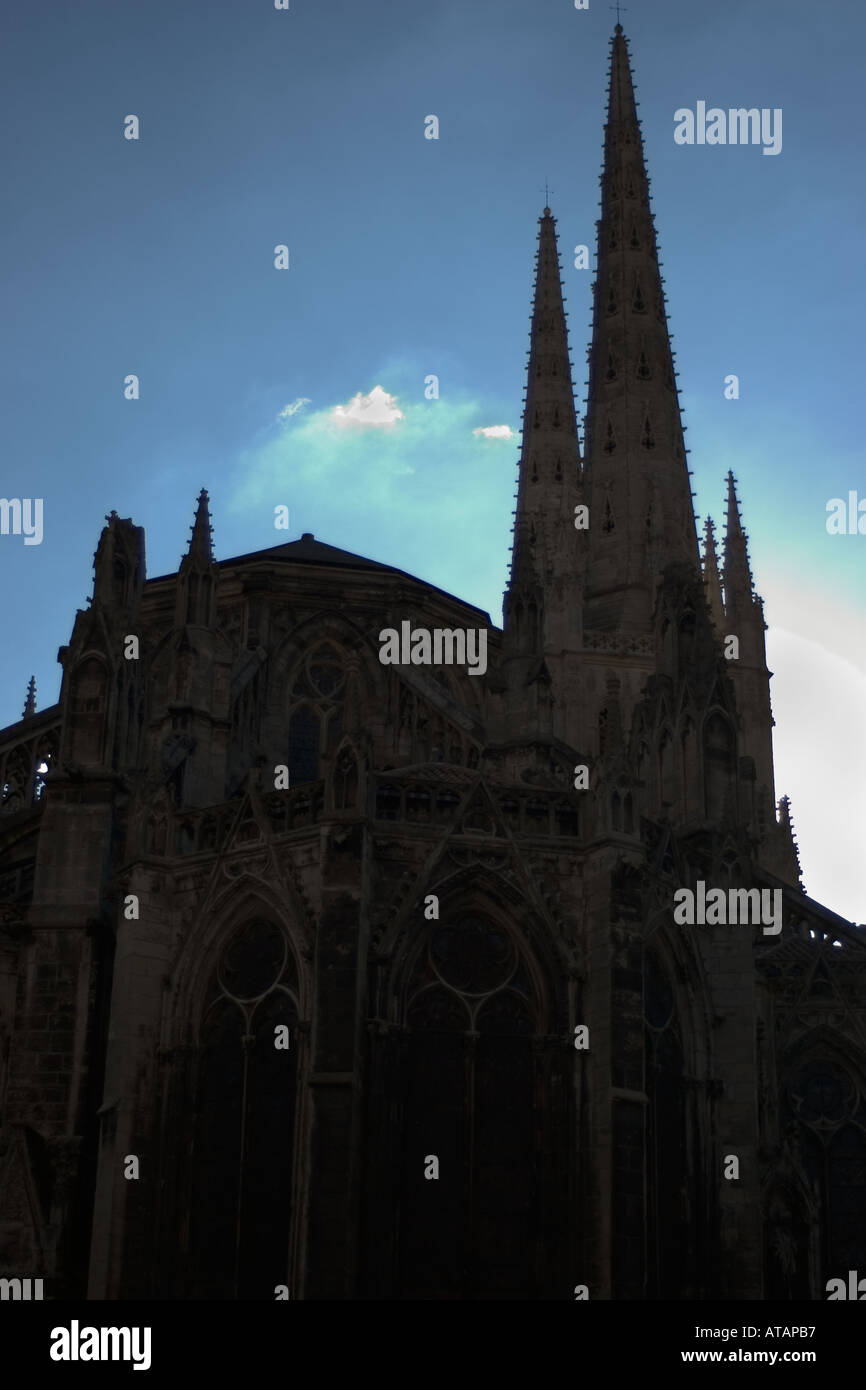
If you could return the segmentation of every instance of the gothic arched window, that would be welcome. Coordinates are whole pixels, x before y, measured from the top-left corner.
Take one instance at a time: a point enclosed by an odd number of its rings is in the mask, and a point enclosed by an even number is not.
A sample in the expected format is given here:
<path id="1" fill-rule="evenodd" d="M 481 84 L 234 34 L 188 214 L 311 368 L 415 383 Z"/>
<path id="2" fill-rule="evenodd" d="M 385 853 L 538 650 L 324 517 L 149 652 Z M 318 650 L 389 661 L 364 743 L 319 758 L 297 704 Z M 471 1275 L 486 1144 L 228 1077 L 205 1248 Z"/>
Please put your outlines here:
<path id="1" fill-rule="evenodd" d="M 813 1187 L 817 1189 L 821 1211 L 821 1288 L 832 1278 L 847 1279 L 850 1268 L 866 1273 L 866 1108 L 849 1071 L 827 1058 L 809 1062 L 794 1075 L 788 1086 L 788 1109 L 798 1128 L 803 1166 Z"/>
<path id="2" fill-rule="evenodd" d="M 199 1036 L 199 1062 L 191 1186 L 190 1269 L 194 1298 L 272 1299 L 275 1284 L 286 1283 L 290 1232 L 297 1058 L 297 971 L 283 930 L 268 920 L 254 919 L 235 931 L 223 949 L 210 980 Z"/>
<path id="3" fill-rule="evenodd" d="M 472 914 L 435 927 L 427 937 L 411 980 L 406 1018 L 408 1033 L 401 1230 L 401 1281 L 403 1298 L 518 1298 L 535 1296 L 538 1174 L 535 1101 L 537 1080 L 533 1036 L 539 1032 L 535 993 L 521 955 L 508 931 L 486 917 Z M 438 1158 L 440 1181 L 424 1180 L 424 1165 L 429 1155 Z"/>
<path id="4" fill-rule="evenodd" d="M 322 774 L 320 759 L 325 752 L 333 753 L 342 733 L 342 703 L 345 693 L 345 675 L 341 656 L 331 644 L 326 642 L 318 645 L 311 651 L 296 674 L 292 688 L 289 728 L 289 772 L 291 785 L 317 780 Z"/>

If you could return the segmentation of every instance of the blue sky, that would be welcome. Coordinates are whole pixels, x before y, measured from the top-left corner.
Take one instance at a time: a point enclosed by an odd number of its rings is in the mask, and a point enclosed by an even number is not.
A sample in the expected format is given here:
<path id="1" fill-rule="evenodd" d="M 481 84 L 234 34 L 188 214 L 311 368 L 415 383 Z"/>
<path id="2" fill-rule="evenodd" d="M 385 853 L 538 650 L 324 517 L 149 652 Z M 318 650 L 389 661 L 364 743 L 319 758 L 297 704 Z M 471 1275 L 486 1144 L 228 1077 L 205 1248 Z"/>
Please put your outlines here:
<path id="1" fill-rule="evenodd" d="M 578 406 L 583 405 L 592 272 L 572 269 L 572 247 L 594 241 L 612 12 L 601 2 L 577 12 L 570 0 L 444 0 L 432 6 L 397 0 L 294 0 L 286 13 L 261 0 L 150 0 L 142 5 L 106 0 L 39 6 L 12 0 L 5 10 L 0 94 L 4 164 L 1 496 L 44 498 L 44 543 L 0 535 L 0 585 L 17 600 L 0 615 L 0 726 L 19 717 L 29 674 L 36 673 L 40 708 L 57 699 L 60 671 L 55 658 L 91 588 L 92 554 L 110 508 L 146 527 L 149 575 L 177 568 L 202 484 L 209 488 L 219 558 L 274 544 L 273 506 L 290 507 L 291 528 L 411 571 L 500 616 L 519 438 L 489 439 L 472 431 L 498 424 L 519 432 L 536 234 L 546 179 L 558 223 Z M 777 731 L 777 791 L 791 793 L 808 890 L 845 916 L 866 919 L 866 895 L 858 864 L 866 678 L 864 537 L 826 534 L 826 501 L 866 487 L 861 438 L 864 202 L 862 80 L 866 11 L 850 2 L 829 10 L 796 0 L 713 4 L 663 0 L 626 10 L 699 515 L 723 516 L 724 474 L 736 472 L 758 590 L 765 596 Z M 783 108 L 783 150 L 774 158 L 755 147 L 676 146 L 673 111 L 697 104 Z M 332 411 L 379 386 L 402 414 L 387 428 L 336 423 Z M 142 122 L 139 142 L 123 139 L 123 118 L 133 112 Z M 138 373 L 142 398 L 124 400 L 123 379 Z M 273 269 L 273 247 L 289 245 L 290 270 Z M 725 374 L 740 376 L 740 400 L 724 400 Z M 424 400 L 424 378 L 439 376 L 440 400 Z M 439 141 L 424 140 L 424 117 L 439 117 Z"/>

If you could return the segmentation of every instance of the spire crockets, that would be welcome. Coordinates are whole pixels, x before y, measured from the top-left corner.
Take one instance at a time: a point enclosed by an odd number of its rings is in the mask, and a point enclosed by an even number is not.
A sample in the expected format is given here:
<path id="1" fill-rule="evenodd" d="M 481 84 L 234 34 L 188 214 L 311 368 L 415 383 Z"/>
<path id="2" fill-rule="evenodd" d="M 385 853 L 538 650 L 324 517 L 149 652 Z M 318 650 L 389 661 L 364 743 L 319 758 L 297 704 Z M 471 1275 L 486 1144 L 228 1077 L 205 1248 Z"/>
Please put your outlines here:
<path id="1" fill-rule="evenodd" d="M 527 654 L 543 652 L 546 627 L 544 608 L 551 600 L 551 580 L 565 581 L 579 571 L 574 525 L 574 508 L 580 499 L 581 463 L 554 216 L 546 206 L 540 221 L 521 453 L 510 576 L 504 603 L 505 626 L 512 646 Z"/>
<path id="2" fill-rule="evenodd" d="M 212 530 L 210 518 L 208 493 L 203 487 L 199 496 L 187 554 L 182 559 L 178 576 L 178 593 L 176 619 L 179 625 L 209 626 L 213 620 L 214 598 L 216 571 L 212 543 Z"/>
<path id="3" fill-rule="evenodd" d="M 703 557 L 703 572 L 704 588 L 711 617 L 717 633 L 721 635 L 724 630 L 724 614 L 714 524 L 711 517 L 707 516 L 705 523 Z"/>
<path id="4" fill-rule="evenodd" d="M 656 582 L 667 565 L 686 561 L 697 574 L 699 562 L 696 527 L 641 136 L 625 39 L 618 23 L 612 42 L 609 98 L 605 142 L 589 372 L 585 449 L 586 501 L 591 509 L 585 619 L 586 627 L 636 632 L 649 629 Z"/>
<path id="5" fill-rule="evenodd" d="M 726 614 L 749 611 L 753 600 L 753 582 L 748 557 L 747 538 L 742 525 L 733 472 L 728 472 L 726 530 L 725 535 L 723 576 Z"/>
<path id="6" fill-rule="evenodd" d="M 31 676 L 28 686 L 25 704 L 21 718 L 28 718 L 35 714 L 36 710 L 36 685 L 35 676 Z"/>
<path id="7" fill-rule="evenodd" d="M 212 529 L 209 508 L 209 498 L 206 489 L 202 488 L 198 498 L 195 520 L 191 529 L 191 537 L 187 553 L 191 561 L 208 566 L 214 564 L 214 558 L 212 542 Z"/>
<path id="8" fill-rule="evenodd" d="M 765 634 L 766 628 L 762 599 L 755 593 L 748 555 L 747 538 L 742 525 L 733 474 L 729 471 L 723 573 L 725 636 L 736 636 L 738 644 L 737 657 L 730 661 L 728 669 L 736 689 L 738 711 L 742 720 L 741 752 L 754 758 L 759 790 L 771 807 L 775 804 L 772 735 L 773 723 L 769 687 L 770 674 L 766 663 Z"/>

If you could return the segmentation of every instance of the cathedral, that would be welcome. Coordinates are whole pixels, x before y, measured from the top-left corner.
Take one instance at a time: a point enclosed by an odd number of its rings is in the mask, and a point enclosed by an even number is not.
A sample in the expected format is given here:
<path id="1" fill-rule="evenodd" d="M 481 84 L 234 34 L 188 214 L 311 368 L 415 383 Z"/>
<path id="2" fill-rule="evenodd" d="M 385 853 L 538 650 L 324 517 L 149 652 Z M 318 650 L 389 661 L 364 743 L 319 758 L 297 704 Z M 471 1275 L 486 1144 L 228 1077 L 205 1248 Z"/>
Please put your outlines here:
<path id="1" fill-rule="evenodd" d="M 510 568 L 500 631 L 483 611 L 402 571 L 311 536 L 229 559 L 216 559 L 205 491 L 177 574 L 146 576 L 144 530 L 112 511 L 97 543 L 92 597 L 63 648 L 59 703 L 39 711 L 32 681 L 22 719 L 0 733 L 0 1277 L 43 1280 L 46 1299 L 824 1300 L 828 1280 L 866 1273 L 866 934 L 803 892 L 789 804 L 775 793 L 764 609 L 754 587 L 734 477 L 729 474 L 722 555 L 709 519 L 699 540 L 627 42 L 619 23 L 612 38 L 587 403 L 581 440 L 576 414 L 554 216 L 546 206 L 539 224 L 527 386 Z M 714 891 L 780 904 L 780 924 L 682 922 L 676 895 Z M 383 633 L 444 633 L 443 661 L 382 659 Z M 485 648 L 484 665 L 455 660 L 471 636 Z"/>

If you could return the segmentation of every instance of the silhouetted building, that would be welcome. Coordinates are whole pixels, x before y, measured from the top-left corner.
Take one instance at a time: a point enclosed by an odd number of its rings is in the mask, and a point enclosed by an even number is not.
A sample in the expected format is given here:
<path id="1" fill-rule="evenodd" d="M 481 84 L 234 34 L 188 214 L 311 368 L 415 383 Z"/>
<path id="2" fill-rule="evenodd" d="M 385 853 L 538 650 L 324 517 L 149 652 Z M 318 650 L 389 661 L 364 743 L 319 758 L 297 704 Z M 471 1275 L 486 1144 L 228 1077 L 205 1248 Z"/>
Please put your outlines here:
<path id="1" fill-rule="evenodd" d="M 0 732 L 0 1273 L 44 1278 L 49 1296 L 272 1299 L 281 1284 L 296 1298 L 572 1299 L 579 1284 L 594 1298 L 823 1298 L 826 1279 L 866 1268 L 866 946 L 862 932 L 804 895 L 786 799 L 776 804 L 763 604 L 755 594 L 732 477 L 721 574 L 710 522 L 700 558 L 652 214 L 625 39 L 618 24 L 613 41 L 584 451 L 579 446 L 553 215 L 545 207 L 540 230 L 512 564 L 500 633 L 479 610 L 402 572 L 310 537 L 218 563 L 214 557 L 205 492 L 179 573 L 146 580 L 143 530 L 111 513 L 96 550 L 93 598 L 62 651 L 60 703 L 38 713 L 32 684 L 22 721 Z M 678 924 L 674 894 L 698 887 L 781 892 L 783 926 Z M 488 634 L 487 666 L 382 664 L 383 630 Z"/>

